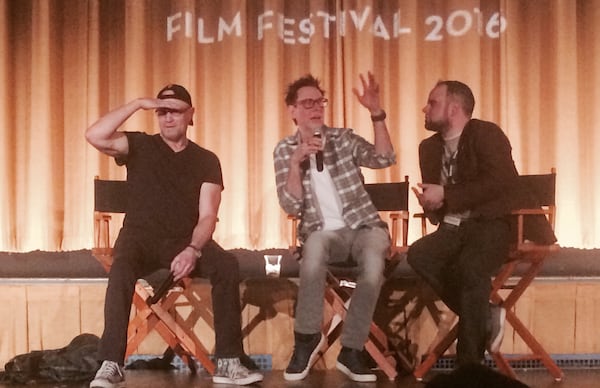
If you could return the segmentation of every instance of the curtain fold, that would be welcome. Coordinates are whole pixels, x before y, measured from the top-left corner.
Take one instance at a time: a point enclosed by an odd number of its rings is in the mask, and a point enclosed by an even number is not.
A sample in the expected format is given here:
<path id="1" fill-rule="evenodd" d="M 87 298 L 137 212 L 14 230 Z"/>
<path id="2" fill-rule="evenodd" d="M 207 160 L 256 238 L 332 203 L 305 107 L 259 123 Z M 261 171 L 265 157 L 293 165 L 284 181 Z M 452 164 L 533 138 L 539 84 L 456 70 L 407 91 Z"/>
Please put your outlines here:
<path id="1" fill-rule="evenodd" d="M 359 73 L 373 72 L 381 86 L 381 97 L 398 162 L 394 167 L 378 171 L 364 170 L 367 181 L 394 181 L 408 175 L 412 184 L 420 181 L 417 144 L 428 135 L 421 110 L 433 85 L 440 79 L 458 79 L 470 85 L 476 97 L 475 117 L 499 123 L 512 142 L 514 158 L 520 173 L 545 173 L 557 167 L 557 234 L 562 245 L 584 248 L 600 247 L 600 158 L 600 132 L 595 127 L 600 120 L 598 84 L 600 77 L 600 12 L 594 0 L 329 0 L 231 0 L 225 1 L 195 0 L 149 1 L 140 0 L 36 1 L 0 1 L 0 148 L 0 251 L 63 250 L 90 248 L 93 240 L 93 177 L 125 179 L 125 170 L 85 143 L 84 130 L 102 115 L 137 97 L 152 97 L 166 83 L 180 83 L 190 90 L 196 110 L 195 125 L 188 130 L 191 139 L 220 156 L 225 184 L 215 239 L 227 248 L 257 249 L 288 246 L 289 224 L 277 201 L 271 152 L 279 140 L 295 131 L 282 99 L 287 84 L 309 72 L 320 78 L 330 104 L 326 109 L 328 125 L 350 127 L 367 139 L 373 139 L 369 113 L 357 102 L 352 89 L 360 86 Z M 153 112 L 136 112 L 121 129 L 156 133 L 159 129 Z M 419 226 L 411 223 L 410 240 L 419 237 Z M 411 212 L 421 210 L 411 197 Z"/>

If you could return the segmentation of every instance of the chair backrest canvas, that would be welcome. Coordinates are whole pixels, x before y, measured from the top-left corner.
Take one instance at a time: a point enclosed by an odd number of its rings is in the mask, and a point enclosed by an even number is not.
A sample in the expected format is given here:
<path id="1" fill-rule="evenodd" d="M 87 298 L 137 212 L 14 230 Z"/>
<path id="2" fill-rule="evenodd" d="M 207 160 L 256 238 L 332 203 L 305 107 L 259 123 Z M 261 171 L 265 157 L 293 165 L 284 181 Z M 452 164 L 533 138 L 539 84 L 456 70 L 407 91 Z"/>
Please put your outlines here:
<path id="1" fill-rule="evenodd" d="M 526 175 L 521 175 L 518 177 L 519 185 L 523 188 L 527 190 L 539 206 L 555 206 L 556 174 L 553 172 L 548 174 Z"/>
<path id="2" fill-rule="evenodd" d="M 120 213 L 125 213 L 127 205 L 127 182 L 122 180 L 110 180 L 94 179 L 94 210 L 99 212 Z"/>
<path id="3" fill-rule="evenodd" d="M 379 183 L 365 184 L 364 187 L 369 194 L 374 205 L 379 211 L 391 211 L 408 210 L 408 181 L 403 182 L 385 183 Z"/>
<path id="4" fill-rule="evenodd" d="M 546 209 L 545 214 L 531 214 L 527 216 L 518 216 L 522 218 L 522 237 L 517 227 L 517 238 L 520 243 L 522 238 L 539 244 L 546 245 L 554 244 L 557 240 L 554 231 L 555 214 L 556 210 L 555 201 L 556 179 L 556 173 L 553 168 L 550 174 L 544 174 L 522 175 L 518 177 L 518 187 L 521 195 L 514 209 L 538 209 L 542 208 Z"/>

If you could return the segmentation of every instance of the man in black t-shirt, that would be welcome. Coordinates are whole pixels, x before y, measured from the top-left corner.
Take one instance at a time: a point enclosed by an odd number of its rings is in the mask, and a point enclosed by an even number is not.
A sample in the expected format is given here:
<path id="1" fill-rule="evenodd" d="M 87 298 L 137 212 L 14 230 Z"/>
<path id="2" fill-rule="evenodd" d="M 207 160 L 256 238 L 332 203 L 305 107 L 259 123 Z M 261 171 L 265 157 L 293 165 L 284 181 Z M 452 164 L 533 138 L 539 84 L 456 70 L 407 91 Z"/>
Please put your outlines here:
<path id="1" fill-rule="evenodd" d="M 106 114 L 86 130 L 86 140 L 100 151 L 115 158 L 117 164 L 127 166 L 128 196 L 127 209 L 123 225 L 114 247 L 114 260 L 109 276 L 105 302 L 105 324 L 99 347 L 99 355 L 103 363 L 89 387 L 116 387 L 124 384 L 123 366 L 126 348 L 127 328 L 134 289 L 137 279 L 162 268 L 169 268 L 175 281 L 187 276 L 209 277 L 211 281 L 215 332 L 215 353 L 217 368 L 213 377 L 213 383 L 245 385 L 263 380 L 261 374 L 250 371 L 239 362 L 243 352 L 240 317 L 239 272 L 237 259 L 212 240 L 223 188 L 223 183 L 220 163 L 215 154 L 197 145 L 187 138 L 187 127 L 192 124 L 194 110 L 189 93 L 180 85 L 171 84 L 164 87 L 155 98 L 142 98 L 136 99 Z M 152 135 L 139 132 L 116 131 L 127 119 L 140 109 L 155 110 L 160 128 L 160 134 Z"/>

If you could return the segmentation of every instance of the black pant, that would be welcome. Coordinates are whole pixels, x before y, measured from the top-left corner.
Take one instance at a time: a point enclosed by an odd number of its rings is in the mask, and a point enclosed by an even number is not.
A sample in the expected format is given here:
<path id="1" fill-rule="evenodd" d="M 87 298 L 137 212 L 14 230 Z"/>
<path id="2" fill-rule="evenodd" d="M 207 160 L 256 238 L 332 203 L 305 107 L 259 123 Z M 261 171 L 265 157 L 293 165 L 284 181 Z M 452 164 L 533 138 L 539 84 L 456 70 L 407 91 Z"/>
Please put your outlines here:
<path id="1" fill-rule="evenodd" d="M 407 261 L 414 269 L 434 290 L 445 304 L 459 316 L 459 323 L 457 353 L 457 361 L 458 365 L 481 362 L 484 356 L 489 314 L 489 298 L 491 290 L 491 278 L 499 269 L 508 255 L 509 245 L 509 224 L 505 219 L 479 220 L 465 220 L 458 228 L 443 224 L 437 230 L 413 243 L 408 252 Z"/>
<path id="2" fill-rule="evenodd" d="M 99 346 L 99 359 L 110 360 L 123 364 L 126 350 L 127 332 L 133 295 L 137 279 L 142 278 L 161 268 L 170 268 L 170 261 L 189 243 L 189 239 L 165 240 L 138 238 L 122 231 L 115 244 L 113 264 L 109 274 L 105 301 L 104 314 L 105 319 L 104 330 Z M 212 286 L 212 298 L 215 334 L 215 357 L 239 357 L 243 353 L 240 316 L 241 312 L 239 289 L 239 266 L 235 256 L 227 252 L 214 241 L 209 241 L 202 250 L 202 256 L 198 261 L 191 276 L 209 278 Z"/>

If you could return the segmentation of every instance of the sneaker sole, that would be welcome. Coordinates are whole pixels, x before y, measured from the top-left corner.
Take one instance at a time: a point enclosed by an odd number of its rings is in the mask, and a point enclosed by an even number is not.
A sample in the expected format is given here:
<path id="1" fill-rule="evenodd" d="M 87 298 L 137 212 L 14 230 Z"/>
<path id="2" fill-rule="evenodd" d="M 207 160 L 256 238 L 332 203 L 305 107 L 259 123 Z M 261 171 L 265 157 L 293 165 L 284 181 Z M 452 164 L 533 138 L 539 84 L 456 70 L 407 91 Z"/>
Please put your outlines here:
<path id="1" fill-rule="evenodd" d="M 506 311 L 503 307 L 500 310 L 500 322 L 501 322 L 499 330 L 496 336 L 490 342 L 489 349 L 488 349 L 490 353 L 495 353 L 499 352 L 503 339 L 504 335 L 505 322 L 506 316 Z"/>
<path id="2" fill-rule="evenodd" d="M 230 378 L 216 376 L 212 378 L 213 383 L 218 384 L 241 385 L 248 385 L 254 383 L 259 382 L 263 380 L 263 376 L 258 374 L 251 376 L 249 376 L 243 379 L 239 379 L 235 380 Z"/>
<path id="3" fill-rule="evenodd" d="M 89 387 L 92 388 L 121 388 L 126 387 L 126 385 L 125 381 L 120 382 L 116 383 L 111 383 L 106 381 L 104 382 L 98 382 L 92 381 Z"/>
<path id="4" fill-rule="evenodd" d="M 354 381 L 359 382 L 376 382 L 377 378 L 375 374 L 356 374 L 349 370 L 345 365 L 338 361 L 336 364 L 337 369 L 344 373 L 346 375 L 351 379 Z"/>
<path id="5" fill-rule="evenodd" d="M 306 368 L 302 372 L 298 373 L 292 373 L 284 372 L 284 379 L 287 381 L 296 381 L 304 379 L 308 374 L 311 368 L 316 361 L 319 353 L 321 349 L 325 344 L 327 338 L 321 333 L 321 338 L 315 349 L 309 358 L 308 364 Z"/>

